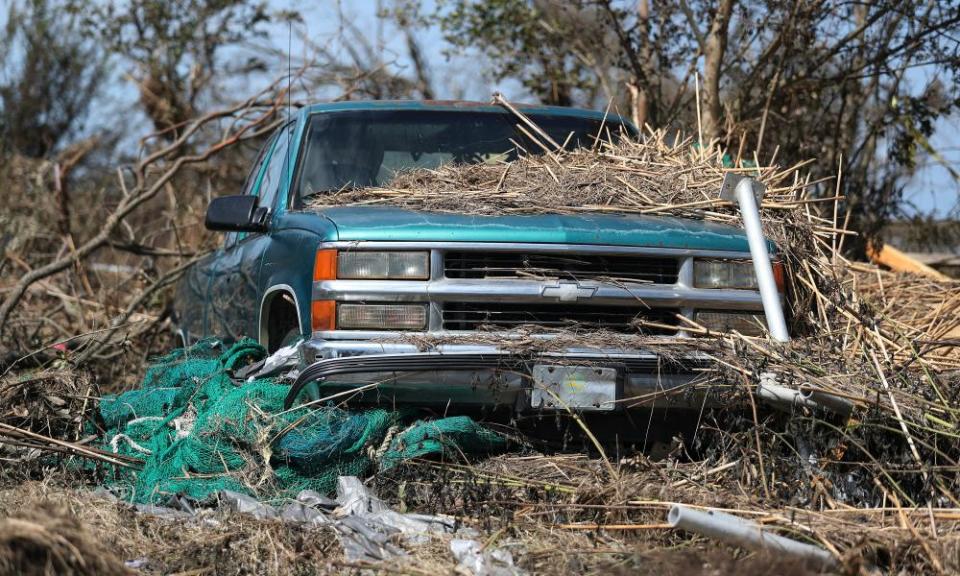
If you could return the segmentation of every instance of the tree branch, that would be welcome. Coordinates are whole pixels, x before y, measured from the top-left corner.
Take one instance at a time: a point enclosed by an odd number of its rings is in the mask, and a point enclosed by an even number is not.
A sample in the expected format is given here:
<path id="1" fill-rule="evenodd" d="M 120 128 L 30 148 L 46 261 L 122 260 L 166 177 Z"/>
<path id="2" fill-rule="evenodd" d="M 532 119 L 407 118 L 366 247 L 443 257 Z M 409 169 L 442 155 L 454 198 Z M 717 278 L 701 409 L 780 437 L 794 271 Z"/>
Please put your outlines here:
<path id="1" fill-rule="evenodd" d="M 63 271 L 85 258 L 109 242 L 110 236 L 125 218 L 154 196 L 186 165 L 203 161 L 239 141 L 254 138 L 274 128 L 281 120 L 272 120 L 283 102 L 283 98 L 274 98 L 270 106 L 263 110 L 226 137 L 208 146 L 202 153 L 179 156 L 166 168 L 158 178 L 148 185 L 147 180 L 148 169 L 184 148 L 196 133 L 215 120 L 238 116 L 245 117 L 264 94 L 276 92 L 278 80 L 252 98 L 231 107 L 208 113 L 191 122 L 176 139 L 148 155 L 134 167 L 135 185 L 121 200 L 115 210 L 108 215 L 98 233 L 77 248 L 45 265 L 28 272 L 10 289 L 0 308 L 0 335 L 6 328 L 10 313 L 33 283 Z"/>

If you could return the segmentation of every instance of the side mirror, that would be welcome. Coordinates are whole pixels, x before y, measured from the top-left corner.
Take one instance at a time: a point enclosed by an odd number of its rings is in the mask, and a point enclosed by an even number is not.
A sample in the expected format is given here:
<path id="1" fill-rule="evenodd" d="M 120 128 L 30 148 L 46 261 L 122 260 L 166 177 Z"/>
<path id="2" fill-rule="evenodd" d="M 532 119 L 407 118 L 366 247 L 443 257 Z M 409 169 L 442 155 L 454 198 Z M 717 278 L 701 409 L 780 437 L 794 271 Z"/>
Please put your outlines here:
<path id="1" fill-rule="evenodd" d="M 265 222 L 266 210 L 258 208 L 258 197 L 248 195 L 232 195 L 213 199 L 208 206 L 205 221 L 205 227 L 210 230 L 218 231 L 259 232 L 266 230 Z"/>

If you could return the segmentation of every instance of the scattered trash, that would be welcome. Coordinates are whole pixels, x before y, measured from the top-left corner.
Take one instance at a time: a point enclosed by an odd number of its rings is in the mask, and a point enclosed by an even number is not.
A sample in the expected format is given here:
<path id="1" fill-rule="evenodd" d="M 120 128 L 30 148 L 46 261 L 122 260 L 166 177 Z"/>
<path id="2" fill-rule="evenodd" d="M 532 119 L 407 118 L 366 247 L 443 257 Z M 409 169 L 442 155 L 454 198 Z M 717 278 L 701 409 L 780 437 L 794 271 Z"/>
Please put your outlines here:
<path id="1" fill-rule="evenodd" d="M 808 388 L 792 388 L 779 384 L 776 375 L 769 372 L 762 372 L 756 390 L 757 398 L 761 401 L 783 410 L 791 411 L 799 407 L 814 408 L 828 411 L 842 417 L 848 417 L 854 407 L 853 403 L 837 395 L 815 391 Z"/>
<path id="2" fill-rule="evenodd" d="M 517 576 L 525 573 L 514 565 L 513 557 L 509 551 L 503 548 L 485 549 L 481 543 L 475 540 L 455 539 L 450 541 L 450 548 L 454 556 L 459 562 L 458 567 L 465 572 L 474 576 Z"/>
<path id="3" fill-rule="evenodd" d="M 282 373 L 287 379 L 295 379 L 297 373 L 295 369 L 299 364 L 299 341 L 295 343 L 279 349 L 268 357 L 236 370 L 236 377 L 240 379 L 257 379 L 276 376 Z"/>
<path id="4" fill-rule="evenodd" d="M 462 526 L 452 516 L 397 513 L 369 491 L 356 476 L 344 476 L 337 479 L 337 499 L 331 499 L 311 490 L 300 491 L 295 500 L 278 507 L 257 500 L 247 495 L 227 490 L 220 491 L 207 501 L 213 507 L 251 516 L 259 520 L 271 519 L 316 527 L 329 527 L 337 533 L 347 559 L 351 561 L 381 561 L 406 555 L 400 544 L 415 545 L 424 543 L 431 535 L 445 535 L 478 536 L 475 530 Z M 137 510 L 141 513 L 174 518 L 195 516 L 199 512 L 211 509 L 210 505 L 188 499 L 176 499 L 170 502 L 171 506 L 137 505 Z M 496 554 L 496 562 L 503 562 L 502 557 L 512 565 L 512 559 L 508 552 Z M 490 571 L 481 574 L 498 574 Z"/>

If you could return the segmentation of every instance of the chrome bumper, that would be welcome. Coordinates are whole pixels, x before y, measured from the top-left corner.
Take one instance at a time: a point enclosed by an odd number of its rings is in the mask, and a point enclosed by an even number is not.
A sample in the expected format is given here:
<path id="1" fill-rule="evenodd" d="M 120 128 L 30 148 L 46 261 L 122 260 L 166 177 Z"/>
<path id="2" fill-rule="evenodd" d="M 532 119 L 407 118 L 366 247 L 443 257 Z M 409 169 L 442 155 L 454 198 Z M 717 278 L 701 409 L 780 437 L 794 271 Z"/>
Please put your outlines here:
<path id="1" fill-rule="evenodd" d="M 711 363 L 709 355 L 692 353 L 668 359 L 651 350 L 630 349 L 567 348 L 559 351 L 520 353 L 488 344 L 443 344 L 424 351 L 409 343 L 385 343 L 366 340 L 324 340 L 315 338 L 301 344 L 302 365 L 299 378 L 287 400 L 287 406 L 333 396 L 337 402 L 349 399 L 367 404 L 473 408 L 507 406 L 519 412 L 531 411 L 530 398 L 534 384 L 531 375 L 536 365 L 578 365 L 616 368 L 622 376 L 622 386 L 618 387 L 616 409 L 657 408 L 701 409 L 705 400 L 704 388 L 697 385 L 704 382 Z"/>

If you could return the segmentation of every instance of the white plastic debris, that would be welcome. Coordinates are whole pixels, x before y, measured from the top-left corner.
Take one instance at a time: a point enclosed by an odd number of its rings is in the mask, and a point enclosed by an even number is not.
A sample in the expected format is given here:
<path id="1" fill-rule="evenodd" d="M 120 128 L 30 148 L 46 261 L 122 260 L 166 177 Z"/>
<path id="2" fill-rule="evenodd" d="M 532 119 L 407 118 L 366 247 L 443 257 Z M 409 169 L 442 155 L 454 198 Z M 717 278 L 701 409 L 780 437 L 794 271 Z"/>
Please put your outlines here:
<path id="1" fill-rule="evenodd" d="M 503 548 L 484 549 L 479 541 L 466 539 L 455 539 L 450 542 L 450 550 L 459 563 L 458 569 L 474 576 L 518 576 L 525 573 L 515 566 L 511 553 Z"/>
<path id="2" fill-rule="evenodd" d="M 442 515 L 404 514 L 397 512 L 369 491 L 356 476 L 340 476 L 337 482 L 337 498 L 333 500 L 311 490 L 301 491 L 295 500 L 279 509 L 247 495 L 226 490 L 219 491 L 217 501 L 221 508 L 251 515 L 259 519 L 271 518 L 312 527 L 324 526 L 335 530 L 348 561 L 380 561 L 407 555 L 401 544 L 419 544 L 427 541 L 432 535 L 449 534 L 462 537 L 451 541 L 451 550 L 465 573 L 478 576 L 513 576 L 523 574 L 513 563 L 512 555 L 501 547 L 483 550 L 479 541 L 467 539 L 479 536 L 476 530 L 466 527 L 458 527 L 455 518 Z M 191 516 L 199 512 L 188 499 L 177 498 L 165 506 L 137 506 L 141 512 L 165 516 Z"/>
<path id="3" fill-rule="evenodd" d="M 668 522 L 674 528 L 689 531 L 732 544 L 755 550 L 764 550 L 783 556 L 790 556 L 816 565 L 821 568 L 831 568 L 836 566 L 836 560 L 831 553 L 821 547 L 784 537 L 765 530 L 760 524 L 734 515 L 712 510 L 699 510 L 681 505 L 673 505 L 668 514 Z"/>
<path id="4" fill-rule="evenodd" d="M 254 498 L 244 494 L 227 490 L 221 490 L 218 495 L 220 503 L 233 511 L 251 515 L 258 519 L 277 518 L 278 514 L 275 508 L 266 504 L 260 502 Z"/>
<path id="5" fill-rule="evenodd" d="M 405 554 L 395 544 L 400 539 L 409 544 L 424 543 L 431 534 L 453 533 L 456 524 L 452 518 L 437 516 L 402 514 L 393 510 L 368 490 L 356 476 L 340 476 L 337 482 L 337 501 L 339 505 L 332 514 L 337 520 L 337 530 L 347 558 L 351 560 L 375 560 Z"/>
<path id="6" fill-rule="evenodd" d="M 173 419 L 172 423 L 175 429 L 175 438 L 179 440 L 189 436 L 197 417 L 196 410 L 191 403 L 181 416 Z"/>
<path id="7" fill-rule="evenodd" d="M 262 365 L 254 374 L 244 375 L 248 379 L 257 379 L 275 375 L 288 369 L 297 367 L 299 363 L 299 347 L 300 341 L 279 349 L 271 355 L 262 361 Z"/>

